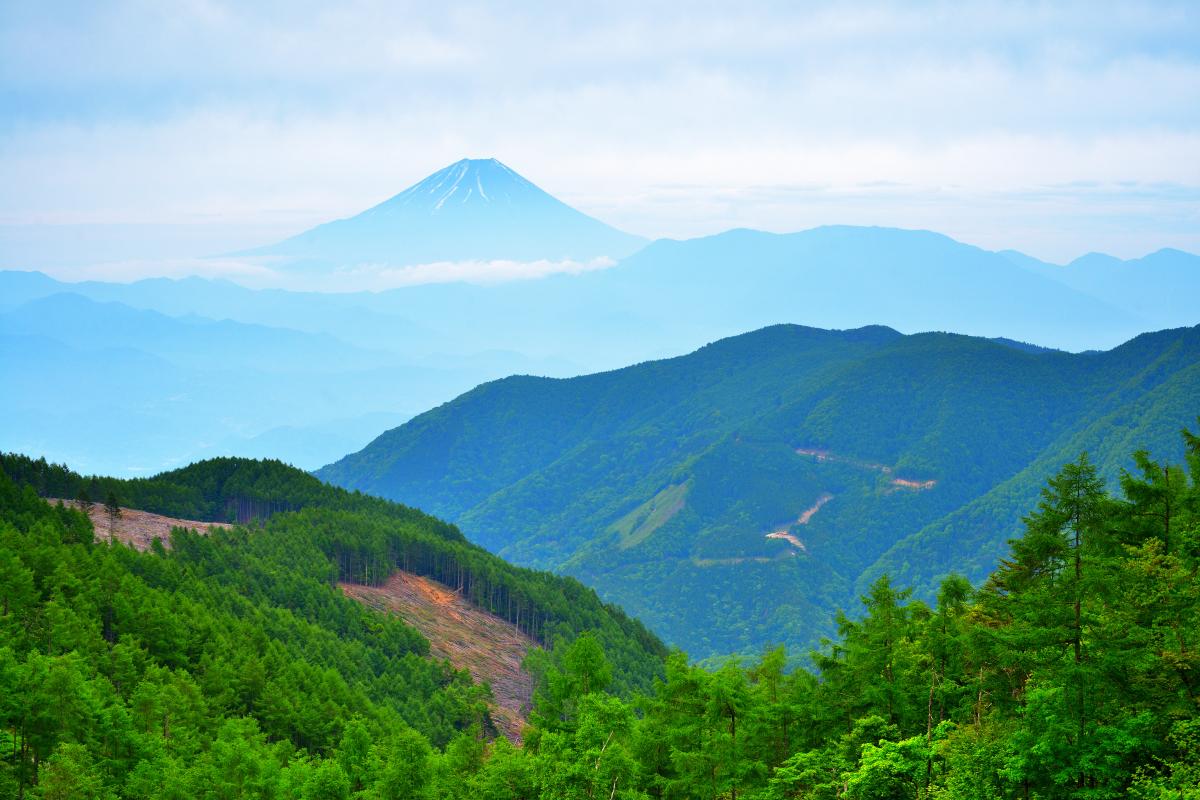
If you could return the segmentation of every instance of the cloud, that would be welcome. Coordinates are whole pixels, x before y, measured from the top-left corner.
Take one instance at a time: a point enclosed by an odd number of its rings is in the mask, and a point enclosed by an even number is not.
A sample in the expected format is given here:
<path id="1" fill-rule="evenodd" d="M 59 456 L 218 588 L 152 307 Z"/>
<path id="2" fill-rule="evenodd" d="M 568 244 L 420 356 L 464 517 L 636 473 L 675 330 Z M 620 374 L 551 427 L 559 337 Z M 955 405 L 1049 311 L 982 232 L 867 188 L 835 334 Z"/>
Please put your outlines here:
<path id="1" fill-rule="evenodd" d="M 366 264 L 335 269 L 331 276 L 306 280 L 300 278 L 306 288 L 328 291 L 377 291 L 424 284 L 457 282 L 481 284 L 490 284 L 541 278 L 556 274 L 577 274 L 613 267 L 616 262 L 609 258 L 604 257 L 584 262 L 565 260 L 560 261 L 542 260 L 532 261 L 488 260 L 449 261 L 403 266 L 392 266 L 384 264 Z"/>
<path id="2" fill-rule="evenodd" d="M 302 269 L 292 268 L 287 258 L 259 257 L 252 258 L 221 257 L 217 258 L 184 258 L 136 259 L 62 265 L 46 269 L 48 274 L 65 281 L 96 280 L 114 282 L 129 282 L 149 276 L 175 278 L 192 276 L 229 280 L 251 288 L 276 288 L 297 291 L 342 292 L 377 291 L 432 283 L 468 283 L 484 285 L 542 278 L 558 274 L 573 275 L 612 267 L 617 262 L 605 257 L 584 262 L 569 260 L 541 260 L 533 261 L 487 260 L 448 261 L 410 265 L 370 264 L 314 269 L 311 264 Z"/>
<path id="3" fill-rule="evenodd" d="M 132 0 L 108 4 L 9 4 L 0 9 L 0 183 L 21 188 L 0 197 L 0 223 L 135 223 L 305 227 L 362 210 L 462 156 L 496 156 L 581 210 L 643 235 L 685 237 L 736 225 L 780 229 L 869 220 L 999 238 L 1055 258 L 1082 249 L 1184 245 L 1177 223 L 1187 199 L 1141 198 L 1112 238 L 1114 201 L 1081 185 L 1090 181 L 1109 186 L 1200 185 L 1200 7 L 1188 2 L 1113 2 L 1100 13 L 1092 3 L 754 3 L 680 11 L 672 4 L 619 2 L 594 6 L 397 3 L 363 0 L 341 4 L 200 1 L 165 6 Z M 996 209 L 1044 186 L 1081 184 L 1075 195 L 1039 205 L 1043 223 L 1005 229 Z"/>

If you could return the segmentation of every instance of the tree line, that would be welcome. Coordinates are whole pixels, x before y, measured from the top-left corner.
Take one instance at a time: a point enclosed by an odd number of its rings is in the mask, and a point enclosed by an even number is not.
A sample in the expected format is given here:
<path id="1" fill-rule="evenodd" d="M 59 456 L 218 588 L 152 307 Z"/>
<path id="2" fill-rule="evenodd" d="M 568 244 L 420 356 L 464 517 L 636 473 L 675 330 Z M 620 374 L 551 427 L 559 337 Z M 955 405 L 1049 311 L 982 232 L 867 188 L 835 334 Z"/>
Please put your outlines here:
<path id="1" fill-rule="evenodd" d="M 31 797 L 482 798 L 697 798 L 1198 798 L 1200 782 L 1200 439 L 1185 431 L 1186 465 L 1162 464 L 1139 452 L 1116 497 L 1109 494 L 1086 456 L 1066 465 L 1049 481 L 1006 557 L 982 586 L 948 575 L 930 604 L 881 576 L 855 613 L 837 615 L 837 635 L 810 656 L 811 669 L 792 669 L 782 649 L 704 669 L 672 651 L 646 681 L 631 679 L 610 633 L 575 627 L 531 653 L 526 664 L 537 685 L 521 747 L 490 735 L 485 689 L 426 657 L 427 645 L 412 629 L 346 601 L 331 584 L 340 579 L 375 580 L 396 564 L 423 569 L 470 596 L 500 603 L 504 586 L 534 595 L 536 588 L 491 579 L 462 544 L 366 514 L 315 506 L 207 537 L 177 531 L 171 552 L 145 553 L 94 542 L 86 516 L 41 502 L 35 491 L 0 476 L 0 794 Z"/>

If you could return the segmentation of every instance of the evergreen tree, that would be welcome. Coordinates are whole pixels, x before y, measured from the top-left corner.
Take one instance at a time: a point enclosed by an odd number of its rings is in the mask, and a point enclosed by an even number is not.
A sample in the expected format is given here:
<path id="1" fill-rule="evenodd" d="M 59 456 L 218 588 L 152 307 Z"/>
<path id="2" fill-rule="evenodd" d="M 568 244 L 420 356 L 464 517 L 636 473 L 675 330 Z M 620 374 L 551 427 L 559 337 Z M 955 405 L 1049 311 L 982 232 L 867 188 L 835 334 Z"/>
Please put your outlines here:
<path id="1" fill-rule="evenodd" d="M 106 513 L 109 521 L 109 539 L 112 540 L 114 536 L 115 520 L 121 515 L 121 510 L 118 499 L 114 493 L 110 491 L 107 496 L 104 507 Z"/>
<path id="2" fill-rule="evenodd" d="M 76 500 L 80 508 L 84 513 L 88 513 L 91 509 L 93 505 L 92 497 L 89 493 L 85 485 L 81 484 L 76 496 Z"/>
<path id="3" fill-rule="evenodd" d="M 1122 476 L 1123 499 L 1108 497 L 1086 457 L 1067 465 L 1052 479 L 1008 557 L 979 592 L 955 575 L 942 581 L 933 610 L 883 577 L 870 586 L 859 617 L 838 616 L 840 637 L 800 669 L 779 649 L 748 665 L 732 660 L 706 670 L 671 652 L 647 695 L 624 697 L 602 633 L 557 626 L 552 650 L 532 649 L 526 664 L 538 680 L 523 747 L 481 736 L 487 694 L 467 676 L 427 657 L 430 646 L 411 630 L 344 597 L 334 583 L 347 572 L 360 575 L 396 559 L 395 546 L 436 540 L 418 527 L 399 536 L 386 517 L 314 508 L 273 514 L 259 530 L 240 528 L 207 536 L 176 531 L 171 548 L 141 553 L 93 539 L 89 520 L 77 511 L 51 506 L 0 476 L 0 796 L 111 798 L 523 798 L 722 800 L 762 798 L 1197 798 L 1200 771 L 1200 440 L 1187 437 L 1187 470 L 1136 456 L 1136 471 Z M 469 550 L 431 550 L 430 568 L 448 569 L 449 557 Z M 462 569 L 463 592 L 484 574 Z"/>

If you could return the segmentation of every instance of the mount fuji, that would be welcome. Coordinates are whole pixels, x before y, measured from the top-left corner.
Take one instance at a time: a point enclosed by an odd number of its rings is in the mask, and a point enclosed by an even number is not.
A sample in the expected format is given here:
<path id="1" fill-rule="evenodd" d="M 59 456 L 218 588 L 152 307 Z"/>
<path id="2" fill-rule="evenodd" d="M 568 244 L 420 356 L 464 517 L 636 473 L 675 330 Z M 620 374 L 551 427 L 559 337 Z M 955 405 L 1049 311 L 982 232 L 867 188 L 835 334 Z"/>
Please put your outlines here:
<path id="1" fill-rule="evenodd" d="M 640 249 L 647 241 L 616 229 L 557 200 L 496 159 L 463 159 L 437 172 L 382 203 L 352 217 L 323 224 L 281 242 L 237 254 L 245 256 L 275 256 L 287 258 L 293 266 L 313 268 L 377 264 L 397 266 L 464 260 L 563 261 L 586 261 L 602 258 L 620 259 Z"/>

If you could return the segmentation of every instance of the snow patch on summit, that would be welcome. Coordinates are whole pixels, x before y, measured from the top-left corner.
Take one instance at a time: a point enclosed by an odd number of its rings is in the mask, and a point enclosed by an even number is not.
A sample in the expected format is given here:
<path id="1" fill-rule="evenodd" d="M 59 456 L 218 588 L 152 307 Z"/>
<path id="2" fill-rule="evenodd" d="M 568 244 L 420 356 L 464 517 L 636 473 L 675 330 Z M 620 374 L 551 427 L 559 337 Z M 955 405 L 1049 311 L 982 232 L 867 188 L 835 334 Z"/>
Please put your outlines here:
<path id="1" fill-rule="evenodd" d="M 291 270 L 328 275 L 340 268 L 357 269 L 369 264 L 403 267 L 452 262 L 550 262 L 587 264 L 597 258 L 621 259 L 645 245 L 645 239 L 619 231 L 563 203 L 495 159 L 464 159 L 443 168 L 410 187 L 355 216 L 322 224 L 278 243 L 233 255 L 256 257 L 283 257 Z M 563 270 L 538 268 L 531 272 L 579 271 L 576 265 Z M 460 280 L 457 271 L 444 280 Z M 432 282 L 423 278 L 406 282 Z"/>

